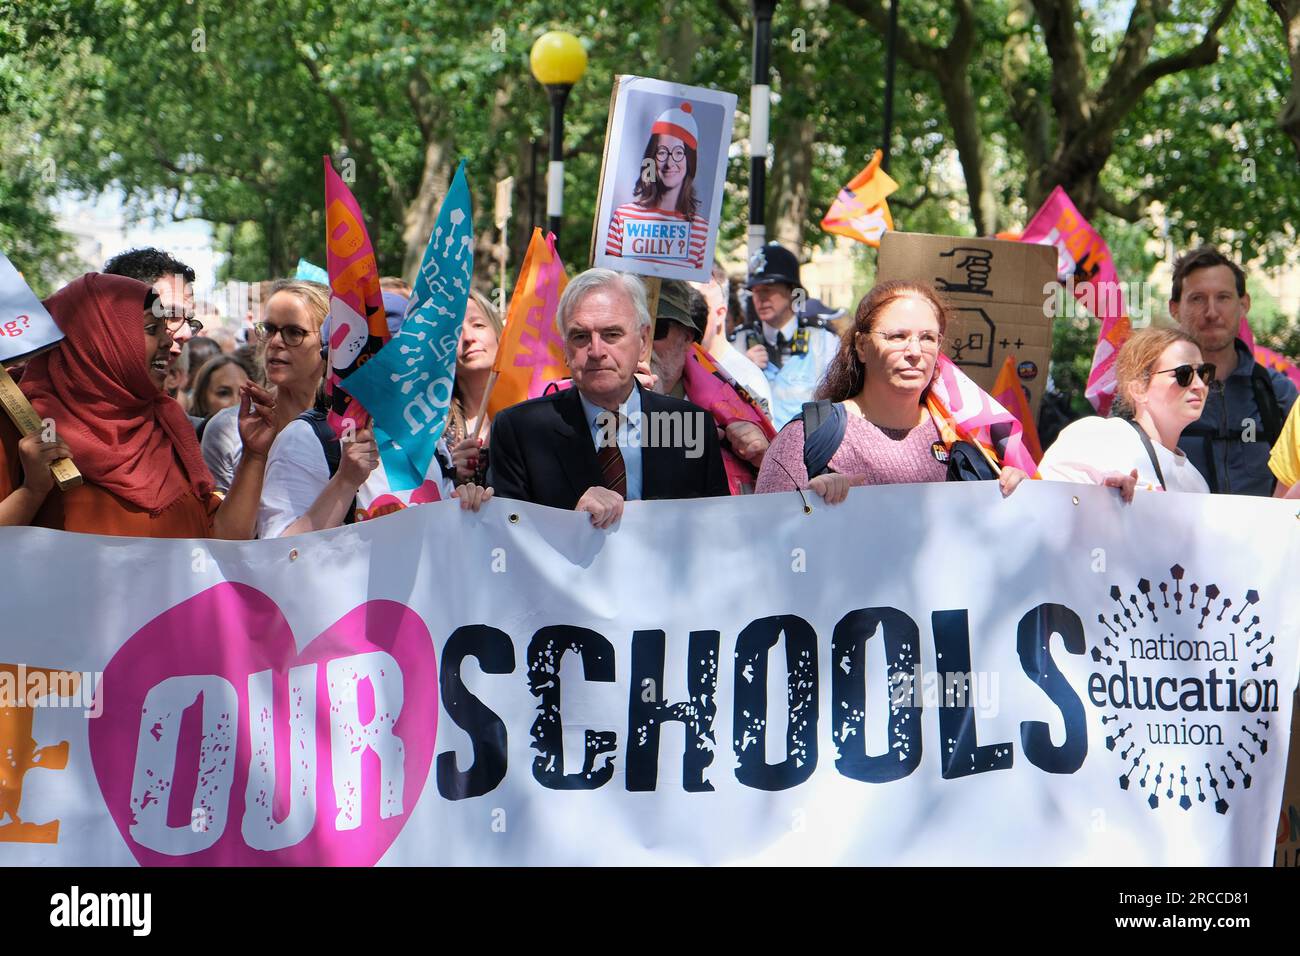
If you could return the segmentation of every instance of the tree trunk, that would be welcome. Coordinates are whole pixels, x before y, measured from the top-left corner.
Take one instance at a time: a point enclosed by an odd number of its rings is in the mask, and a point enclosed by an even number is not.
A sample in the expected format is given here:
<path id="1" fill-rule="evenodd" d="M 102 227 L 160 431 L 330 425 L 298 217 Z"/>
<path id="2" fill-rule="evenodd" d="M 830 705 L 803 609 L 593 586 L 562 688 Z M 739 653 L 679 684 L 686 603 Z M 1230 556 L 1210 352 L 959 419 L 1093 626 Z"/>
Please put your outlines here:
<path id="1" fill-rule="evenodd" d="M 1291 87 L 1290 92 L 1279 118 L 1279 124 L 1282 130 L 1292 141 L 1300 159 L 1300 0 L 1270 0 L 1270 5 L 1280 18 L 1288 51 L 1291 73 Z"/>
<path id="2" fill-rule="evenodd" d="M 448 152 L 444 143 L 435 136 L 430 138 L 426 144 L 423 166 L 418 190 L 413 200 L 407 205 L 403 217 L 403 241 L 405 249 L 402 272 L 402 276 L 409 284 L 414 282 L 434 225 L 439 207 L 449 188 L 451 172 L 448 168 L 446 159 Z"/>
<path id="3" fill-rule="evenodd" d="M 773 64 L 779 72 L 780 103 L 773 112 L 770 133 L 774 156 L 767 184 L 765 219 L 768 224 L 768 241 L 776 241 L 799 254 L 804 244 L 804 227 L 811 211 L 814 150 L 817 139 L 814 112 L 816 97 L 815 40 L 810 40 L 805 32 L 798 35 L 798 48 L 792 45 L 793 35 L 784 35 L 773 27 Z M 824 8 L 824 3 L 807 0 L 801 5 L 802 22 L 795 25 L 804 30 Z"/>

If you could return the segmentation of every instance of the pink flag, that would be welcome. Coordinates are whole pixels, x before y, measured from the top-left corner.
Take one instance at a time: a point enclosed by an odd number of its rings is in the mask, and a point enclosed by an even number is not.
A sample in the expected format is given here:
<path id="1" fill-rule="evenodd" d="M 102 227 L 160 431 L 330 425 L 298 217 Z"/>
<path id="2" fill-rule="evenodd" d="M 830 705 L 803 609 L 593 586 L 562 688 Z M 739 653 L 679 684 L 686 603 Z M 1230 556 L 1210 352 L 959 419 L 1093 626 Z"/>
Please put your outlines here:
<path id="1" fill-rule="evenodd" d="M 1239 328 L 1238 335 L 1251 351 L 1256 361 L 1267 368 L 1282 372 L 1300 389 L 1300 367 L 1285 356 L 1269 348 L 1256 344 L 1246 316 L 1243 316 Z"/>
<path id="2" fill-rule="evenodd" d="M 1031 477 L 1037 476 L 1037 466 L 1025 443 L 1023 427 L 1018 419 L 967 376 L 942 352 L 939 356 L 938 373 L 931 387 L 928 404 L 939 423 L 941 433 L 952 432 L 959 439 L 974 442 L 988 455 L 994 456 L 1001 465 L 1019 468 Z M 954 435 L 944 434 L 945 441 L 950 443 Z"/>
<path id="3" fill-rule="evenodd" d="M 770 442 L 777 435 L 773 425 L 743 389 L 737 384 L 716 364 L 708 353 L 698 343 L 692 345 L 683 368 L 683 381 L 687 399 L 710 413 L 719 427 L 724 429 L 733 422 L 744 421 L 756 425 Z M 723 462 L 732 495 L 751 493 L 756 483 L 757 473 L 753 466 L 724 447 Z"/>
<path id="4" fill-rule="evenodd" d="M 1117 351 L 1132 332 L 1122 292 L 1107 244 L 1082 216 L 1062 188 L 1057 186 L 1025 228 L 1020 241 L 1054 246 L 1058 252 L 1058 278 L 1100 321 L 1101 327 L 1085 394 L 1101 416 L 1108 414 L 1116 388 L 1114 366 Z"/>
<path id="5" fill-rule="evenodd" d="M 328 338 L 330 364 L 326 378 L 330 425 L 340 437 L 348 419 L 360 430 L 368 421 L 370 416 L 360 404 L 342 389 L 342 381 L 378 351 L 390 339 L 374 251 L 358 203 L 346 185 L 333 169 L 329 157 L 325 157 L 326 247 L 331 296 Z"/>

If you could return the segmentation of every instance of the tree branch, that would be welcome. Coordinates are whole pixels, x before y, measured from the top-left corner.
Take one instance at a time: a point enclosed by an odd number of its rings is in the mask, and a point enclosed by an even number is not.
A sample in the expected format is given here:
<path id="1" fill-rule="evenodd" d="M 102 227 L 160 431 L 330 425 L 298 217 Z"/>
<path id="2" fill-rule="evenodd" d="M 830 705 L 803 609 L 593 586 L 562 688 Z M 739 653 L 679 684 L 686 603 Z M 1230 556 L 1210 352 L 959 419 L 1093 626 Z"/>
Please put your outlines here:
<path id="1" fill-rule="evenodd" d="M 742 32 L 746 31 L 747 26 L 743 17 L 730 0 L 717 0 L 717 5 L 724 13 Z"/>
<path id="2" fill-rule="evenodd" d="M 1217 11 L 1197 44 L 1178 53 L 1148 63 L 1136 72 L 1131 79 L 1111 91 L 1110 99 L 1100 101 L 1092 123 L 1093 135 L 1108 135 L 1150 87 L 1163 77 L 1212 64 L 1219 58 L 1218 32 L 1225 24 L 1235 9 L 1236 0 L 1221 0 Z"/>
<path id="3" fill-rule="evenodd" d="M 1061 123 L 1063 138 L 1069 138 L 1069 133 L 1084 126 L 1089 118 L 1088 80 L 1084 52 L 1076 28 L 1077 11 L 1073 0 L 1033 0 L 1033 6 L 1043 27 L 1045 44 L 1052 62 L 1051 83 L 1051 99 L 1053 108 Z"/>
<path id="4" fill-rule="evenodd" d="M 939 48 L 917 42 L 905 32 L 900 30 L 897 39 L 897 51 L 899 56 L 912 67 L 937 74 L 944 69 L 943 51 Z M 865 20 L 882 36 L 888 36 L 888 12 L 883 0 L 836 0 L 840 5 L 858 17 Z"/>
<path id="5" fill-rule="evenodd" d="M 1144 218 L 1146 209 L 1153 197 L 1143 192 L 1139 192 L 1138 196 L 1133 200 L 1126 202 L 1120 200 L 1105 190 L 1098 189 L 1097 204 L 1099 208 L 1119 218 L 1131 223 Z"/>

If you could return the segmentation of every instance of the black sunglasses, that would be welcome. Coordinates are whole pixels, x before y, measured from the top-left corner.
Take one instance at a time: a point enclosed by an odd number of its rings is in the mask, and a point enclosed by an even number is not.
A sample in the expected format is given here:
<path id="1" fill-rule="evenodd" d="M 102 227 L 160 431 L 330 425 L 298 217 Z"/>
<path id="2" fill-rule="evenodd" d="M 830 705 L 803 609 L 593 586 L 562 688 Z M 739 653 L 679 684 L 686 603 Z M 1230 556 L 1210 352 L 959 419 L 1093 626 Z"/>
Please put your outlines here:
<path id="1" fill-rule="evenodd" d="M 1203 363 L 1198 366 L 1187 364 L 1181 365 L 1172 369 L 1162 370 L 1152 373 L 1157 374 L 1173 373 L 1178 387 L 1188 388 L 1192 383 L 1194 375 L 1199 376 L 1207 386 L 1214 382 L 1216 373 L 1216 366 L 1212 363 Z"/>

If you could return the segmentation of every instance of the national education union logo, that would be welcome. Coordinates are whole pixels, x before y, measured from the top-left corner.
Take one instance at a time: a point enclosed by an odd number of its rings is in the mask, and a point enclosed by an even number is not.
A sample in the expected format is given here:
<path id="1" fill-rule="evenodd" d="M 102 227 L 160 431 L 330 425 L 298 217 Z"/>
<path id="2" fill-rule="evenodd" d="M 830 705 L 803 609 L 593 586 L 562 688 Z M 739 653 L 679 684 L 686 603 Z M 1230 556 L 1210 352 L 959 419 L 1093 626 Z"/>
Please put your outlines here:
<path id="1" fill-rule="evenodd" d="M 1133 592 L 1114 584 L 1109 591 L 1110 602 L 1090 626 L 1092 660 L 1102 668 L 1089 676 L 1087 697 L 1102 712 L 1106 748 L 1120 760 L 1119 788 L 1143 794 L 1151 809 L 1175 805 L 1185 811 L 1198 804 L 1212 804 L 1219 815 L 1229 812 L 1231 791 L 1251 788 L 1253 767 L 1270 753 L 1270 736 L 1277 732 L 1280 686 L 1273 672 L 1275 642 L 1263 620 L 1261 597 L 1256 589 L 1226 594 L 1217 585 L 1186 581 L 1184 569 L 1176 563 L 1155 586 L 1146 578 L 1139 579 Z"/>

